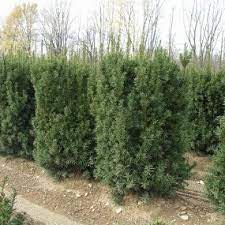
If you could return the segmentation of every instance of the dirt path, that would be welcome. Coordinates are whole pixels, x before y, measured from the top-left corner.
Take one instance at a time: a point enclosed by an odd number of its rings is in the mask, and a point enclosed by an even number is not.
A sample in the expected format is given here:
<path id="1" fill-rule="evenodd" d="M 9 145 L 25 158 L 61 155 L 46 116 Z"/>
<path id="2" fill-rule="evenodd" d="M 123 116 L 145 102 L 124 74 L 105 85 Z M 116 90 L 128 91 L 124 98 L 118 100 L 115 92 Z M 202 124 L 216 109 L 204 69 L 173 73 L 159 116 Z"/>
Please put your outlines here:
<path id="1" fill-rule="evenodd" d="M 26 212 L 27 215 L 35 221 L 41 222 L 42 223 L 46 225 L 83 225 L 74 221 L 70 220 L 64 216 L 54 213 L 49 210 L 35 204 L 23 198 L 22 196 L 18 195 L 16 201 L 15 208 L 17 212 L 22 212 L 20 213 Z"/>
<path id="2" fill-rule="evenodd" d="M 177 225 L 220 225 L 225 219 L 223 216 L 217 213 L 206 203 L 179 197 L 173 200 L 153 199 L 147 202 L 145 198 L 139 198 L 133 195 L 126 196 L 124 206 L 117 206 L 112 203 L 109 189 L 98 183 L 93 182 L 89 182 L 76 175 L 72 178 L 61 183 L 53 181 L 46 173 L 46 172 L 33 163 L 22 159 L 12 159 L 0 157 L 0 182 L 6 175 L 9 179 L 7 190 L 12 186 L 16 188 L 20 197 L 18 203 L 21 209 L 27 212 L 36 213 L 36 220 L 51 218 L 50 222 L 46 222 L 46 224 L 59 224 L 60 217 L 71 222 L 66 223 L 60 222 L 60 225 L 66 224 L 67 225 L 71 224 L 94 225 L 131 225 L 135 224 L 139 225 L 148 224 L 156 218 L 161 218 L 165 221 Z M 194 177 L 191 184 L 201 187 L 202 183 L 199 183 L 199 177 Z M 186 218 L 181 216 L 186 214 Z M 29 202 L 33 202 L 31 206 Z"/>

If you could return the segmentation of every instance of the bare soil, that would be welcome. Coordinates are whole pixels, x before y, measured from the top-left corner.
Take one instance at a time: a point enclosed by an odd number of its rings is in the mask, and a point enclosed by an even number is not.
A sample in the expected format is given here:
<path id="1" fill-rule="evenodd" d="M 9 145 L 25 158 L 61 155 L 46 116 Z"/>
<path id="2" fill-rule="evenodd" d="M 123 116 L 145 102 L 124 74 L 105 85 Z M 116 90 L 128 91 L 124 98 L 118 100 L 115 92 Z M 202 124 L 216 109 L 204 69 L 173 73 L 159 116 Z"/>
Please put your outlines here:
<path id="1" fill-rule="evenodd" d="M 148 224 L 158 218 L 173 225 L 220 225 L 225 221 L 225 217 L 215 211 L 209 203 L 198 200 L 180 196 L 173 199 L 151 199 L 149 200 L 140 198 L 133 194 L 127 195 L 123 206 L 115 205 L 112 200 L 109 188 L 99 183 L 85 180 L 79 175 L 75 175 L 69 179 L 67 179 L 62 182 L 58 182 L 49 177 L 48 174 L 34 163 L 23 159 L 0 157 L 0 182 L 7 176 L 9 180 L 7 184 L 7 189 L 14 187 L 20 196 L 33 204 L 35 204 L 44 209 L 56 214 L 62 215 L 72 221 L 77 221 L 73 224 L 92 225 L 129 225 L 133 224 L 142 225 Z M 196 161 L 196 165 L 192 179 L 186 183 L 189 183 L 188 189 L 196 189 L 201 193 L 204 189 L 204 184 L 202 181 L 210 161 L 207 157 L 201 157 L 189 153 L 188 158 L 190 162 Z M 181 219 L 182 215 L 187 215 L 187 220 Z M 35 212 L 40 215 L 41 209 Z"/>

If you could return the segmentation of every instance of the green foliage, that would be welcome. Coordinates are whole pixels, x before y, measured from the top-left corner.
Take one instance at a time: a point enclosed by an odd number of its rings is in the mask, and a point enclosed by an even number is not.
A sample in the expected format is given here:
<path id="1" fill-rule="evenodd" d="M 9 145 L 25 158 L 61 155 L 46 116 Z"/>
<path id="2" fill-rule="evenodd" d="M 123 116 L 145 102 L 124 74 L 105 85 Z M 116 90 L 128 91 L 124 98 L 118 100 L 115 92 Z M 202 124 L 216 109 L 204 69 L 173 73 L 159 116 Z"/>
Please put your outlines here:
<path id="1" fill-rule="evenodd" d="M 106 183 L 113 187 L 113 193 L 119 196 L 123 195 L 127 190 L 142 191 L 146 191 L 161 195 L 173 194 L 176 189 L 181 187 L 184 180 L 188 178 L 190 168 L 183 157 L 184 151 L 184 144 L 181 137 L 182 125 L 184 102 L 183 104 L 182 89 L 183 81 L 180 76 L 178 67 L 175 63 L 171 61 L 164 51 L 159 50 L 152 61 L 148 58 L 131 59 L 125 58 L 119 54 L 113 54 L 104 58 L 100 66 L 99 70 L 97 86 L 96 129 L 97 149 L 96 176 L 101 179 Z"/>
<path id="2" fill-rule="evenodd" d="M 123 195 L 123 191 L 128 188 L 129 185 L 132 185 L 132 157 L 130 154 L 128 147 L 128 138 L 127 120 L 129 113 L 127 107 L 127 99 L 133 80 L 135 64 L 132 60 L 126 59 L 121 55 L 116 54 L 105 57 L 100 66 L 97 78 L 96 117 L 97 162 L 96 175 L 109 185 L 115 187 L 114 193 L 119 196 Z"/>
<path id="3" fill-rule="evenodd" d="M 24 223 L 24 217 L 20 214 L 15 214 L 14 212 L 14 208 L 16 196 L 16 194 L 15 190 L 11 197 L 7 197 L 5 193 L 5 185 L 7 180 L 5 179 L 3 182 L 2 186 L 1 184 L 0 199 L 0 224 L 3 225 L 23 225 Z"/>
<path id="4" fill-rule="evenodd" d="M 187 67 L 190 62 L 192 57 L 192 53 L 190 52 L 186 49 L 185 49 L 183 54 L 180 54 L 180 61 L 182 66 L 184 70 L 185 73 Z"/>
<path id="5" fill-rule="evenodd" d="M 16 56 L 8 56 L 0 58 L 0 153 L 9 154 L 14 154 L 31 158 L 32 157 L 33 141 L 33 132 L 32 125 L 31 121 L 34 114 L 34 93 L 32 85 L 30 79 L 30 64 L 31 60 L 27 57 L 23 55 Z"/>
<path id="6" fill-rule="evenodd" d="M 218 116 L 223 115 L 224 111 L 224 104 L 225 82 L 225 76 L 224 71 L 217 73 L 213 73 L 208 70 L 202 71 L 195 69 L 191 69 L 187 75 L 187 83 L 188 91 L 187 89 L 188 105 L 187 113 L 188 115 L 189 125 L 191 140 L 191 148 L 197 152 L 212 153 L 214 149 L 216 149 L 218 142 L 218 137 L 216 133 L 216 129 L 218 125 Z"/>
<path id="7" fill-rule="evenodd" d="M 88 85 L 89 67 L 85 64 L 79 62 L 75 59 L 68 60 L 62 57 L 54 58 L 49 58 L 36 60 L 32 70 L 32 77 L 35 90 L 36 108 L 36 113 L 34 121 L 35 137 L 35 149 L 34 156 L 38 163 L 58 177 L 65 176 L 76 170 L 93 172 L 94 160 L 95 156 L 94 151 L 95 143 L 93 134 L 93 119 L 89 112 Z"/>
<path id="8" fill-rule="evenodd" d="M 154 222 L 149 225 L 168 225 L 160 220 L 158 220 Z"/>
<path id="9" fill-rule="evenodd" d="M 138 182 L 141 188 L 160 195 L 164 195 L 173 194 L 176 189 L 182 187 L 182 181 L 188 178 L 190 169 L 183 156 L 185 152 L 185 142 L 183 142 L 183 125 L 184 113 L 183 80 L 181 79 L 179 70 L 177 66 L 166 54 L 163 50 L 159 50 L 152 61 L 144 60 L 140 65 L 135 83 L 136 95 L 139 98 L 133 102 L 133 108 L 135 108 L 133 116 L 135 123 L 131 126 L 137 128 L 136 136 L 139 132 L 139 142 L 137 146 L 138 151 L 135 151 L 136 159 L 136 167 L 135 171 Z M 139 118 L 139 123 L 135 122 L 136 118 Z"/>
<path id="10" fill-rule="evenodd" d="M 225 117 L 222 117 L 220 121 L 219 135 L 220 139 L 220 144 L 218 150 L 213 158 L 213 165 L 210 169 L 209 174 L 206 178 L 206 183 L 207 195 L 218 208 L 221 211 L 225 214 Z"/>

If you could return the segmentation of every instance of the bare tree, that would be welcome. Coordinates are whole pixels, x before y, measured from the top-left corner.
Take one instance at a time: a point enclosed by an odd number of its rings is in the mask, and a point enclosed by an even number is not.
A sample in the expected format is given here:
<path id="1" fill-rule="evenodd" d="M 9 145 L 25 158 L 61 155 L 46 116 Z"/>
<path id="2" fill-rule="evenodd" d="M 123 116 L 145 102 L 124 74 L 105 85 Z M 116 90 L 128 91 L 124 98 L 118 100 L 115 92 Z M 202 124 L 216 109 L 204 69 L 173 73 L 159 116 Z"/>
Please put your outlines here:
<path id="1" fill-rule="evenodd" d="M 105 53 L 103 52 L 108 52 L 113 49 L 119 48 L 121 39 L 122 27 L 121 21 L 122 19 L 122 11 L 121 13 L 122 5 L 114 0 L 110 1 L 106 0 L 105 1 L 101 1 L 97 10 L 94 14 L 91 19 L 92 23 L 90 23 L 83 36 L 83 41 L 82 42 L 91 52 L 89 50 L 89 54 L 97 54 L 99 58 Z"/>
<path id="2" fill-rule="evenodd" d="M 122 6 L 121 13 L 121 17 L 123 29 L 124 29 L 123 36 L 125 40 L 125 47 L 127 55 L 136 51 L 136 44 L 137 39 L 138 31 L 136 28 L 136 21 L 135 4 L 134 0 L 129 0 L 131 1 L 126 1 Z"/>
<path id="3" fill-rule="evenodd" d="M 174 18 L 174 8 L 172 8 L 170 19 L 169 29 L 168 38 L 168 48 L 169 56 L 173 57 L 174 55 L 174 51 L 173 53 L 174 47 L 174 36 L 175 36 L 173 32 Z"/>
<path id="4" fill-rule="evenodd" d="M 106 12 L 106 6 L 104 1 L 101 5 L 100 3 L 99 6 L 98 11 L 94 14 L 93 19 L 94 22 L 93 23 L 94 30 L 96 31 L 97 39 L 98 43 L 99 41 L 98 49 L 99 55 L 102 56 L 104 52 L 105 47 L 106 35 L 106 19 L 107 21 Z"/>
<path id="5" fill-rule="evenodd" d="M 152 53 L 158 44 L 159 38 L 159 26 L 158 28 L 160 14 L 161 8 L 163 4 L 163 0 L 144 0 L 143 3 L 143 20 L 141 36 L 140 50 L 141 52 L 145 49 L 149 50 L 147 51 L 151 53 Z"/>
<path id="6" fill-rule="evenodd" d="M 71 36 L 71 29 L 72 21 L 70 17 L 70 2 L 69 4 L 64 1 L 56 1 L 55 5 L 49 9 L 47 9 L 43 10 L 41 20 L 41 31 L 42 37 L 46 47 L 47 51 L 54 54 L 66 54 L 68 50 L 68 47 Z"/>
<path id="7" fill-rule="evenodd" d="M 186 13 L 185 17 L 187 18 L 185 22 L 185 30 L 189 45 L 191 48 L 195 61 L 199 63 L 202 67 L 205 62 L 207 62 L 210 60 L 218 40 L 219 36 L 221 32 L 220 26 L 222 22 L 223 9 L 218 6 L 218 1 L 212 0 L 209 4 L 204 7 L 198 3 L 200 1 L 195 0 L 192 7 L 191 11 Z"/>
<path id="8" fill-rule="evenodd" d="M 33 45 L 36 43 L 37 33 L 36 27 L 35 26 L 37 22 L 38 14 L 37 8 L 37 4 L 32 4 L 28 3 L 22 5 L 21 8 L 22 19 L 20 20 L 19 21 L 19 25 L 21 28 L 23 35 L 25 39 L 25 43 L 24 48 L 28 53 L 31 53 Z"/>
<path id="9" fill-rule="evenodd" d="M 77 42 L 78 48 L 80 48 L 79 52 L 82 52 L 83 56 L 84 56 L 91 61 L 96 61 L 97 59 L 97 33 L 94 27 L 92 26 L 88 26 L 84 31 L 79 33 L 77 36 Z"/>
<path id="10" fill-rule="evenodd" d="M 224 32 L 222 32 L 221 37 L 221 44 L 219 54 L 219 68 L 221 68 L 224 61 L 225 46 L 224 42 L 225 42 Z"/>
<path id="11" fill-rule="evenodd" d="M 87 28 L 82 30 L 78 36 L 78 41 L 80 46 L 87 54 L 90 59 L 101 57 L 105 52 L 109 52 L 113 50 L 124 50 L 129 55 L 140 50 L 147 50 L 152 53 L 159 43 L 159 26 L 160 11 L 164 0 L 143 0 L 143 8 L 144 14 L 142 20 L 141 19 L 142 13 L 137 19 L 136 15 L 137 11 L 135 9 L 135 0 L 104 0 L 101 1 L 97 10 L 91 18 Z M 142 25 L 140 30 L 140 25 Z"/>

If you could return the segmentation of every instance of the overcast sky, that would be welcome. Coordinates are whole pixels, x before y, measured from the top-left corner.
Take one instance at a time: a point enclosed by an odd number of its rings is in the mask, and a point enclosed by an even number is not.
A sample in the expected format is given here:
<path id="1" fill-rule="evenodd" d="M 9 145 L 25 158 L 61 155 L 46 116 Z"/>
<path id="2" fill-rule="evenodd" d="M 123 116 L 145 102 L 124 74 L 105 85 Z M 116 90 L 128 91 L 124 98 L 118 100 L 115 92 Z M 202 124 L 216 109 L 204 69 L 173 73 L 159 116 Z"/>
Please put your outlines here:
<path id="1" fill-rule="evenodd" d="M 185 35 L 183 19 L 183 9 L 187 11 L 190 10 L 194 0 L 165 0 L 165 2 L 162 9 L 160 23 L 160 32 L 162 41 L 165 45 L 168 35 L 170 17 L 173 7 L 174 9 L 174 24 L 175 44 L 177 49 L 182 49 L 185 42 Z M 86 21 L 90 14 L 95 10 L 98 5 L 99 0 L 71 0 L 73 1 L 67 0 L 72 3 L 71 10 L 71 15 L 74 17 L 80 18 L 83 22 Z M 40 9 L 45 7 L 49 7 L 52 3 L 53 5 L 54 0 L 0 0 L 0 20 L 1 24 L 4 23 L 4 20 L 6 17 L 15 6 L 17 4 L 25 2 L 33 2 L 37 3 Z M 213 0 L 196 0 L 201 1 L 205 4 Z M 137 4 L 142 4 L 142 0 L 136 0 Z M 221 0 L 221 1 L 223 5 L 224 0 Z"/>

